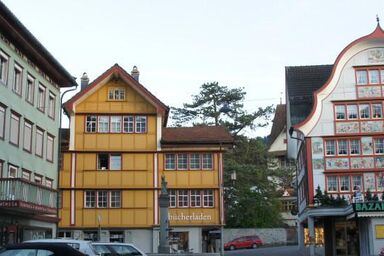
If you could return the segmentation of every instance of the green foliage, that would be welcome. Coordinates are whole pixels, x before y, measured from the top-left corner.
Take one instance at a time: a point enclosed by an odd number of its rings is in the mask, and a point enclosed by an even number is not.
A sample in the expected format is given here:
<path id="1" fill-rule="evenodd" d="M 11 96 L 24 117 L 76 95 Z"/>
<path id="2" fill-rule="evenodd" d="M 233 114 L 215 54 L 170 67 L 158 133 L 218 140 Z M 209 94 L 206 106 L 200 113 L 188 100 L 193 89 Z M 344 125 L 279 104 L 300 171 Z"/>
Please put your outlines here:
<path id="1" fill-rule="evenodd" d="M 317 201 L 319 204 L 319 206 L 327 207 L 331 206 L 334 207 L 338 207 L 347 205 L 347 203 L 346 199 L 344 195 L 340 196 L 340 194 L 337 195 L 336 198 L 331 195 L 328 194 L 326 190 L 323 195 L 323 191 L 322 193 L 320 186 L 318 186 L 314 197 Z"/>
<path id="2" fill-rule="evenodd" d="M 368 201 L 373 201 L 373 197 L 371 192 L 369 188 L 366 193 L 365 200 Z"/>

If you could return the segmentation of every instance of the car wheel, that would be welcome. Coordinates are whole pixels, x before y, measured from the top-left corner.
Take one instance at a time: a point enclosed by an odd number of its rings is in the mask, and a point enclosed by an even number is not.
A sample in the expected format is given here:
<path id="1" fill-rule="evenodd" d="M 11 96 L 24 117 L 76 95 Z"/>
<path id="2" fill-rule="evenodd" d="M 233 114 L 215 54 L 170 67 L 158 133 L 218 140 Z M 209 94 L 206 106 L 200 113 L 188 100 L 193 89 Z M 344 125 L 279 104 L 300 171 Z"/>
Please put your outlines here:
<path id="1" fill-rule="evenodd" d="M 235 250 L 235 246 L 232 245 L 228 248 L 231 250 Z"/>
<path id="2" fill-rule="evenodd" d="M 255 249 L 259 246 L 256 244 L 252 244 L 252 248 Z"/>

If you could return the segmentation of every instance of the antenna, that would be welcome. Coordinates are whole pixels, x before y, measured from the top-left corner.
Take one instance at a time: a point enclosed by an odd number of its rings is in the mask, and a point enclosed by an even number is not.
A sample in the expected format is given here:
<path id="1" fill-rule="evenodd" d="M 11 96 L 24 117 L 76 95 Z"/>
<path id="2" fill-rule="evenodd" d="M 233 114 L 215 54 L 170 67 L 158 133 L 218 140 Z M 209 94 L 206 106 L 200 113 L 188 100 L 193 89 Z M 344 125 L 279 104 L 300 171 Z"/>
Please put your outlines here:
<path id="1" fill-rule="evenodd" d="M 283 92 L 281 90 L 280 95 L 280 106 L 282 104 L 282 100 Z"/>
<path id="2" fill-rule="evenodd" d="M 380 20 L 378 14 L 376 14 L 376 19 L 378 26 L 380 24 Z"/>

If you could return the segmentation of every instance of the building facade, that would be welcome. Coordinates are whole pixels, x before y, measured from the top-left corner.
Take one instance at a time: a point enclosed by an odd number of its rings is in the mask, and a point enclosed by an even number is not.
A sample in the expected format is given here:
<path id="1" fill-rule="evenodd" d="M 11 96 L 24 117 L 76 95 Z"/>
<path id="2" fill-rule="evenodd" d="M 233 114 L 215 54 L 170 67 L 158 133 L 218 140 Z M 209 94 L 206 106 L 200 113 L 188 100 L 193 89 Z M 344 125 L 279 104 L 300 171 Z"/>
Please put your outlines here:
<path id="1" fill-rule="evenodd" d="M 60 104 L 60 88 L 77 85 L 74 79 L 18 20 L 2 2 L 0 2 L 0 246 L 35 238 L 51 237 L 55 235 L 58 220 L 57 215 L 58 157 L 58 140 Z"/>
<path id="2" fill-rule="evenodd" d="M 381 206 L 383 201 L 384 181 L 383 177 L 384 131 L 383 103 L 384 75 L 384 32 L 378 23 L 377 28 L 370 34 L 352 42 L 340 53 L 333 65 L 294 67 L 287 67 L 287 101 L 288 127 L 291 127 L 288 150 L 288 155 L 297 159 L 299 226 L 299 242 L 302 249 L 308 248 L 309 255 L 313 255 L 317 252 L 323 255 L 378 255 L 384 246 L 383 234 L 384 224 L 384 210 Z M 304 104 L 311 105 L 310 111 L 306 111 L 301 108 Z M 310 94 L 308 101 L 302 100 Z"/>
<path id="3" fill-rule="evenodd" d="M 220 127 L 167 128 L 168 108 L 138 82 L 139 76 L 136 68 L 129 74 L 116 64 L 88 85 L 85 76 L 82 82 L 82 90 L 63 106 L 70 119 L 70 127 L 67 138 L 62 139 L 67 143 L 67 148 L 63 152 L 63 164 L 60 173 L 60 185 L 62 201 L 60 211 L 59 236 L 79 239 L 127 242 L 133 242 L 147 252 L 157 252 L 159 237 L 159 199 L 162 175 L 167 180 L 170 197 L 169 214 L 168 218 L 170 229 L 169 238 L 172 251 L 187 251 L 200 252 L 217 250 L 217 232 L 224 223 L 223 207 L 223 153 L 232 143 L 232 138 L 226 130 Z"/>

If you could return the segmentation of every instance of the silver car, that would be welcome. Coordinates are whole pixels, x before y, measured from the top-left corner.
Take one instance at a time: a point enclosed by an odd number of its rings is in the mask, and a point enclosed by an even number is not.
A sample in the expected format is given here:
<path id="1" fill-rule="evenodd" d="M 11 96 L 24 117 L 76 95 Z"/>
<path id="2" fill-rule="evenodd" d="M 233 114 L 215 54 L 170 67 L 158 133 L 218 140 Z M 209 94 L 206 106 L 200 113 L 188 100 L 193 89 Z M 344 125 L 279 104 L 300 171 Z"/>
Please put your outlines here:
<path id="1" fill-rule="evenodd" d="M 83 253 L 89 256 L 101 256 L 95 250 L 92 245 L 90 241 L 79 240 L 69 239 L 40 239 L 36 240 L 29 240 L 22 243 L 62 243 L 66 244 Z"/>
<path id="2" fill-rule="evenodd" d="M 129 243 L 111 243 L 93 242 L 92 245 L 96 252 L 100 255 L 111 256 L 118 256 L 122 255 L 126 256 L 130 255 L 135 256 L 133 255 L 143 256 L 147 256 L 147 254 L 146 254 L 134 245 Z"/>

